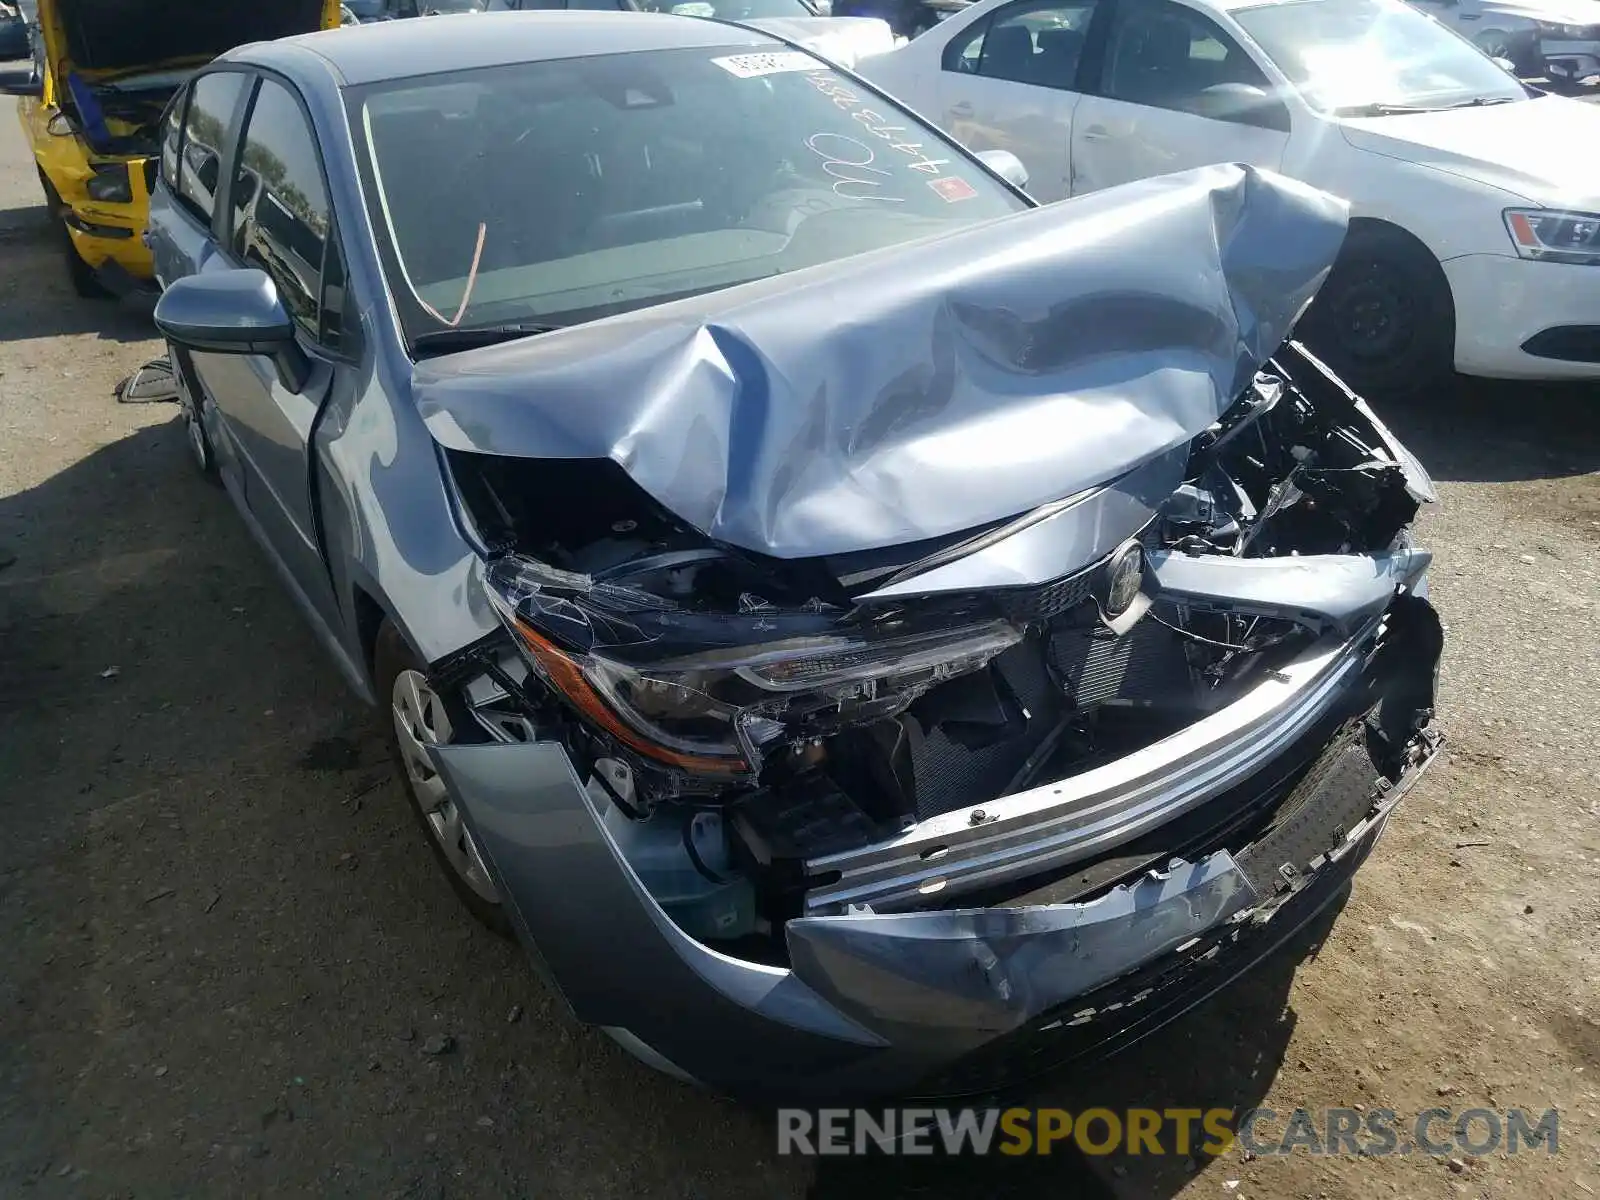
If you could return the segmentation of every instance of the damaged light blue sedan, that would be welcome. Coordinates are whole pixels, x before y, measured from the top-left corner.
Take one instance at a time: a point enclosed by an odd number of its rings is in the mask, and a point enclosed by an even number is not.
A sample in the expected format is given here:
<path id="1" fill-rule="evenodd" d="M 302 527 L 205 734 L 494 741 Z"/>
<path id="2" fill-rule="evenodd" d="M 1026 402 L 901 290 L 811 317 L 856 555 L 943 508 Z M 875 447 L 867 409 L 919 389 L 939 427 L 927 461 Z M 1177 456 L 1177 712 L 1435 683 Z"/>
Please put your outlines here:
<path id="1" fill-rule="evenodd" d="M 644 14 L 506 13 L 379 24 L 242 47 L 195 75 L 170 109 L 150 237 L 165 291 L 159 305 L 197 462 L 220 480 L 356 691 L 381 711 L 423 830 L 468 908 L 518 938 L 572 1011 L 656 1066 L 741 1097 L 795 1099 L 968 1093 L 1117 1047 L 1180 1012 L 1248 967 L 1340 892 L 1438 746 L 1432 722 L 1441 633 L 1409 526 L 1434 491 L 1426 473 L 1362 402 L 1288 337 L 1339 252 L 1347 216 L 1336 199 L 1264 172 L 1219 165 L 1037 208 L 1015 188 L 1023 167 L 1007 154 L 980 161 L 861 81 L 774 37 L 717 22 Z"/>

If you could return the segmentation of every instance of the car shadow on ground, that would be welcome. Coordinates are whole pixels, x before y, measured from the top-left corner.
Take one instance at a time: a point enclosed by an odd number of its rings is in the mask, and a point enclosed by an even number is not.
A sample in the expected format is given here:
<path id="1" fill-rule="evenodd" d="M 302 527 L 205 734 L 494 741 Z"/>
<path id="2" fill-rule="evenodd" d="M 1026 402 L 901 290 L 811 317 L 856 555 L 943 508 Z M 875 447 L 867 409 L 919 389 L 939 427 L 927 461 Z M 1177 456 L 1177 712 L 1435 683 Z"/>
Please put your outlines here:
<path id="1" fill-rule="evenodd" d="M 0 541 L 15 558 L 0 571 L 0 963 L 0 1195 L 80 1170 L 139 1194 L 529 1195 L 562 1178 L 569 1194 L 795 1195 L 807 1166 L 777 1160 L 759 1118 L 643 1068 L 596 1032 L 578 1027 L 516 949 L 470 922 L 434 864 L 377 734 L 378 718 L 355 700 L 316 644 L 221 492 L 193 473 L 177 419 L 138 430 L 0 503 Z"/>
<path id="2" fill-rule="evenodd" d="M 1089 1159 L 1058 1147 L 1049 1158 L 797 1160 L 778 1157 L 775 1127 L 766 1117 L 694 1092 L 631 1061 L 599 1034 L 578 1028 L 515 951 L 462 916 L 404 807 L 370 716 L 346 692 L 219 491 L 193 475 L 177 419 L 139 430 L 0 504 L 0 540 L 16 557 L 0 574 L 0 735 L 0 961 L 0 1069 L 22 1104 L 0 1103 L 0 1191 L 77 1166 L 137 1191 L 430 1193 L 470 1178 L 474 1195 L 526 1193 L 553 1171 L 591 1189 L 666 1195 L 809 1195 L 815 1200 L 1109 1195 L 1172 1193 L 1209 1162 Z M 1222 995 L 1113 1060 L 1037 1082 L 1000 1102 L 1082 1107 L 1253 1106 L 1276 1074 L 1295 1019 L 1286 1002 L 1294 972 L 1332 919 L 1326 914 Z"/>
<path id="3" fill-rule="evenodd" d="M 1600 471 L 1600 383 L 1535 384 L 1456 377 L 1453 387 L 1405 401 L 1373 402 L 1381 417 L 1438 481 L 1494 483 L 1563 478 Z"/>
<path id="4" fill-rule="evenodd" d="M 596 1034 L 578 1029 L 513 950 L 465 922 L 410 822 L 371 724 L 328 664 L 220 492 L 192 475 L 177 419 L 136 431 L 0 505 L 0 543 L 15 559 L 0 572 L 0 771 L 0 961 L 0 1071 L 28 1107 L 0 1105 L 0 1192 L 63 1161 L 124 1163 L 122 1143 L 155 1129 L 221 1148 L 220 1165 L 158 1138 L 118 1179 L 156 1192 L 352 1188 L 370 1194 L 470 1177 L 481 1195 L 532 1188 L 550 1170 L 647 1194 L 779 1194 L 807 1184 L 810 1200 L 1168 1196 L 1227 1167 L 1204 1156 L 1086 1156 L 1058 1145 L 1049 1157 L 778 1160 L 772 1123 L 649 1073 Z M 1256 969 L 1211 1000 L 1108 1062 L 1061 1072 L 997 1101 L 1056 1107 L 1250 1109 L 1278 1078 L 1296 1018 L 1288 999 L 1297 966 L 1318 951 L 1339 907 L 1335 903 Z M 1529 478 L 1578 469 L 1594 443 L 1594 393 L 1487 387 L 1452 403 L 1384 413 L 1440 478 Z M 608 1148 L 605 1170 L 572 1153 L 575 1142 Z M 348 1131 L 337 1152 L 318 1148 L 333 1129 Z M 439 1055 L 424 1050 L 432 1033 L 451 1040 Z M 1522 449 L 1507 452 L 1508 424 Z"/>
<path id="5" fill-rule="evenodd" d="M 0 341 L 46 339 L 62 335 L 91 334 L 102 340 L 125 343 L 149 339 L 156 334 L 147 309 L 135 301 L 80 297 L 72 288 L 65 260 L 64 232 L 54 227 L 43 205 L 0 211 L 0 254 L 8 259 L 4 282 L 0 284 Z M 26 288 L 29 294 L 26 303 L 18 298 L 17 291 Z"/>

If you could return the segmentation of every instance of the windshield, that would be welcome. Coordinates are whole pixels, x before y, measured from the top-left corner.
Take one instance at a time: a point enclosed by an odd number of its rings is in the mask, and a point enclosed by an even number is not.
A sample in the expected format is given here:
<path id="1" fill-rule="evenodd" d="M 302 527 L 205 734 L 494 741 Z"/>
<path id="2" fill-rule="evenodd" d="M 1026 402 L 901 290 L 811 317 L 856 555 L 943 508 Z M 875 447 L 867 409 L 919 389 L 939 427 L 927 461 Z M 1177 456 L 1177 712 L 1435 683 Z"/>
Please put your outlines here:
<path id="1" fill-rule="evenodd" d="M 800 269 L 1017 211 L 1028 205 L 935 131 L 803 52 L 733 48 L 601 55 L 406 79 L 353 92 L 350 101 L 374 224 L 408 338 L 449 328 L 569 324 Z"/>
<path id="2" fill-rule="evenodd" d="M 1294 2 L 1234 11 L 1235 19 L 1314 106 L 1328 112 L 1355 115 L 1383 115 L 1384 110 L 1434 109 L 1477 102 L 1502 102 L 1529 98 L 1523 86 L 1470 43 L 1399 0 L 1301 0 Z"/>

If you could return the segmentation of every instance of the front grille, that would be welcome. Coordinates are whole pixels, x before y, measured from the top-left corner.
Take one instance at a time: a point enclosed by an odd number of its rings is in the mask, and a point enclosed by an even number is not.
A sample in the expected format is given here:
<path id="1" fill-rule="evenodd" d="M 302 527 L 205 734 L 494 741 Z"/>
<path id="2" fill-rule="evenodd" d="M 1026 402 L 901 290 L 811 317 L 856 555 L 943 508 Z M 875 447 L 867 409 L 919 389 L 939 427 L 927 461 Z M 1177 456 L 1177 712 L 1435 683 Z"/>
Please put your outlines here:
<path id="1" fill-rule="evenodd" d="M 1051 620 L 1078 607 L 1092 598 L 1095 580 L 1101 567 L 1097 566 L 1072 576 L 1061 578 L 1039 587 L 1004 590 L 996 594 L 1007 618 L 1020 623 L 1034 623 Z"/>
<path id="2" fill-rule="evenodd" d="M 1569 325 L 1545 329 L 1526 340 L 1521 348 L 1524 352 L 1534 356 L 1560 361 L 1587 363 L 1600 362 L 1600 325 Z"/>
<path id="3" fill-rule="evenodd" d="M 1113 700 L 1155 706 L 1192 701 L 1192 678 L 1184 649 L 1178 637 L 1148 615 L 1120 637 L 1101 624 L 1093 601 L 1081 603 L 1048 623 L 1042 634 L 1033 635 L 994 661 L 998 682 L 1027 716 L 1010 731 L 994 725 L 993 740 L 976 737 L 972 725 L 954 721 L 933 724 L 912 749 L 918 821 L 1006 794 L 1010 782 L 1067 712 L 1089 710 Z"/>

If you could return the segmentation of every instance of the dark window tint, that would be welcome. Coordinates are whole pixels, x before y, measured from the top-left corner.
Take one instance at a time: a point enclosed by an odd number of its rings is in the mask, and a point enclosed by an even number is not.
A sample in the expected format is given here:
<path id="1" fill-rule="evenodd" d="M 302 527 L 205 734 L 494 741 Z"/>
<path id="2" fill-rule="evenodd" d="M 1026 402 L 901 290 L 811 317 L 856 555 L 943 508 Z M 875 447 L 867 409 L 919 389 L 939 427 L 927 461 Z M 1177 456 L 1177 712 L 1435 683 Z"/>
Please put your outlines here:
<path id="1" fill-rule="evenodd" d="M 817 14 L 800 0 L 633 0 L 635 6 L 645 11 L 730 21 L 739 21 L 772 18 L 804 18 L 815 19 Z M 571 0 L 570 7 L 602 7 L 605 0 Z"/>
<path id="2" fill-rule="evenodd" d="M 1103 92 L 1107 97 L 1133 103 L 1212 116 L 1239 89 L 1270 91 L 1269 81 L 1233 38 L 1214 23 L 1193 10 L 1161 0 L 1125 0 L 1118 7 L 1107 50 Z"/>
<path id="3" fill-rule="evenodd" d="M 945 51 L 945 70 L 1073 91 L 1081 55 L 1095 7 L 1093 0 L 1030 0 L 998 9 L 991 18 L 956 38 Z"/>
<path id="4" fill-rule="evenodd" d="M 247 78 L 243 73 L 230 71 L 205 75 L 196 80 L 184 122 L 184 134 L 179 173 L 179 192 L 206 220 L 211 218 L 220 177 L 221 161 L 229 126 Z"/>
<path id="5" fill-rule="evenodd" d="M 330 229 L 321 286 L 321 304 L 318 335 L 318 341 L 327 348 L 336 352 L 352 350 L 347 332 L 352 333 L 358 325 L 347 283 L 347 272 L 335 229 Z"/>
<path id="6" fill-rule="evenodd" d="M 309 336 L 319 339 L 319 302 L 324 247 L 330 226 L 330 210 L 313 133 L 296 99 L 284 85 L 264 78 L 251 108 L 233 190 L 232 249 L 239 258 L 270 273 L 285 306 Z"/>
<path id="7" fill-rule="evenodd" d="M 489 0 L 487 7 L 489 11 L 500 10 L 534 11 L 539 10 L 555 10 L 630 11 L 633 6 L 626 0 Z M 643 0 L 642 7 L 652 11 L 658 10 L 651 0 Z"/>
<path id="8" fill-rule="evenodd" d="M 185 107 L 188 97 L 188 88 L 179 90 L 171 101 L 163 119 L 162 133 L 161 174 L 171 188 L 177 189 L 178 181 L 179 151 Z"/>

